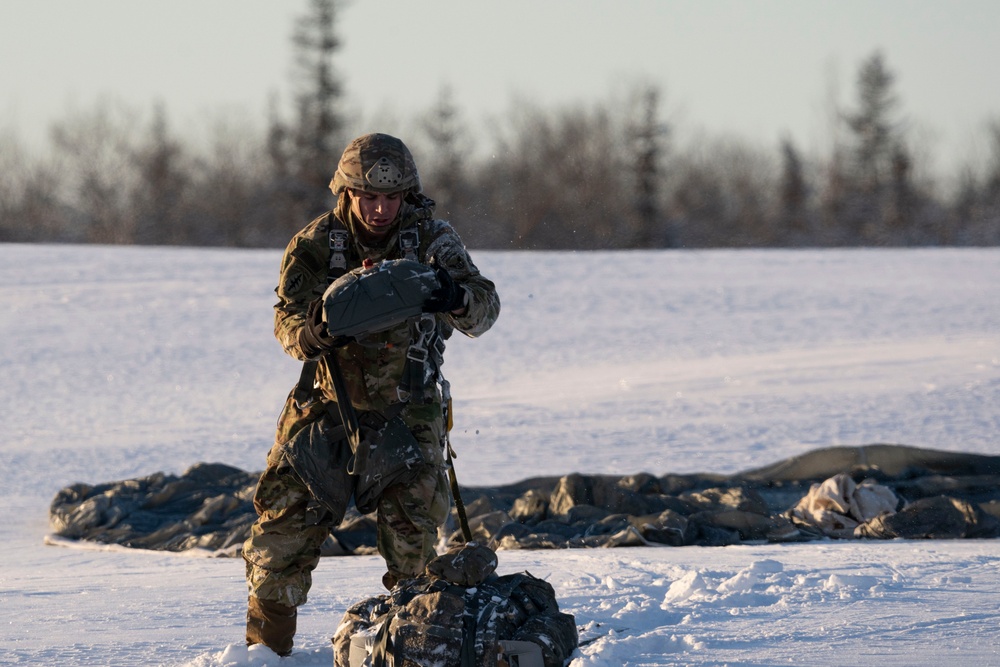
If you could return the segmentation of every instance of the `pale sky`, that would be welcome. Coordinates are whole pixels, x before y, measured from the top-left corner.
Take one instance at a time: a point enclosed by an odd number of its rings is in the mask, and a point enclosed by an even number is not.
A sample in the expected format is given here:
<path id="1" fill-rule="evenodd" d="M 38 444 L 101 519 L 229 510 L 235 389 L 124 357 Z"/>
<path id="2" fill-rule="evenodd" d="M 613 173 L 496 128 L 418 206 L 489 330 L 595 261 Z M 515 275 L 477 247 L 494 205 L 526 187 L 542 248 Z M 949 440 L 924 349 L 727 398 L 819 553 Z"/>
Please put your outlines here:
<path id="1" fill-rule="evenodd" d="M 444 85 L 450 87 L 465 119 L 475 129 L 504 114 L 520 99 L 530 99 L 545 109 L 609 101 L 642 81 L 661 89 L 664 119 L 674 124 L 678 141 L 699 136 L 736 136 L 763 147 L 774 147 L 787 134 L 806 152 L 821 152 L 829 145 L 831 102 L 853 106 L 857 67 L 878 49 L 895 75 L 901 110 L 914 134 L 946 166 L 971 157 L 989 119 L 1000 119 L 1000 2 L 994 0 L 547 0 L 353 0 L 341 8 L 336 31 L 343 44 L 334 61 L 351 110 L 364 119 L 407 119 L 430 108 Z M 180 134 L 206 117 L 239 114 L 263 126 L 270 96 L 289 103 L 293 20 L 305 12 L 308 0 L 1 0 L 0 13 L 0 129 L 16 132 L 28 145 L 42 145 L 52 122 L 110 97 L 146 113 L 159 101 L 165 105 L 172 128 Z"/>

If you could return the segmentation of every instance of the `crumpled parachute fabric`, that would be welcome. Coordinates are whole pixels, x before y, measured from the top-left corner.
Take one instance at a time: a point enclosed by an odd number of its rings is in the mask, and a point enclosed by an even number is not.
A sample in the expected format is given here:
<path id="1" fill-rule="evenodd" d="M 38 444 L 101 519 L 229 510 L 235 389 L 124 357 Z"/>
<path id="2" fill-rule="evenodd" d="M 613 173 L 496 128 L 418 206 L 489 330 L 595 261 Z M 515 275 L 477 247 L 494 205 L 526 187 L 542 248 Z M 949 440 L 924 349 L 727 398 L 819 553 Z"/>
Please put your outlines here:
<path id="1" fill-rule="evenodd" d="M 1000 457 L 881 445 L 822 449 L 737 475 L 640 473 L 624 476 L 570 474 L 559 477 L 540 477 L 492 487 L 463 487 L 462 494 L 475 540 L 499 549 L 636 546 L 641 545 L 725 545 L 751 541 L 786 542 L 829 537 L 883 539 L 986 538 L 1000 536 Z M 255 516 L 251 501 L 259 475 L 220 464 L 198 464 L 180 476 L 158 473 L 142 478 L 94 485 L 79 483 L 58 491 L 50 507 L 51 540 L 79 540 L 171 551 L 205 549 L 216 555 L 237 556 Z M 324 546 L 324 556 L 375 553 L 375 521 L 350 505 L 345 518 Z M 825 529 L 823 521 L 808 518 L 813 509 L 830 512 L 843 525 Z M 824 490 L 822 496 L 810 495 L 814 487 Z M 451 541 L 463 541 L 456 528 Z"/>

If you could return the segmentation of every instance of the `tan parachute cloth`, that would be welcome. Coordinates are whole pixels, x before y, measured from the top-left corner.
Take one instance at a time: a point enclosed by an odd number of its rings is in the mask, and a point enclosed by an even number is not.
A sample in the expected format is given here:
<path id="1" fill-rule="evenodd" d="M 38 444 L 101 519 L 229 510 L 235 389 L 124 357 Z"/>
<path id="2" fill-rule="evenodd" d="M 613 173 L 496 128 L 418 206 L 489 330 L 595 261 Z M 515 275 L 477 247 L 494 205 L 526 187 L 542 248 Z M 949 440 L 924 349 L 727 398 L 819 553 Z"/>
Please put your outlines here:
<path id="1" fill-rule="evenodd" d="M 820 484 L 813 484 L 809 492 L 790 512 L 792 519 L 816 528 L 825 534 L 835 537 L 849 538 L 854 536 L 857 527 L 881 515 L 894 513 L 900 501 L 892 490 L 871 480 L 865 480 L 859 485 L 847 474 L 842 473 L 829 478 Z"/>

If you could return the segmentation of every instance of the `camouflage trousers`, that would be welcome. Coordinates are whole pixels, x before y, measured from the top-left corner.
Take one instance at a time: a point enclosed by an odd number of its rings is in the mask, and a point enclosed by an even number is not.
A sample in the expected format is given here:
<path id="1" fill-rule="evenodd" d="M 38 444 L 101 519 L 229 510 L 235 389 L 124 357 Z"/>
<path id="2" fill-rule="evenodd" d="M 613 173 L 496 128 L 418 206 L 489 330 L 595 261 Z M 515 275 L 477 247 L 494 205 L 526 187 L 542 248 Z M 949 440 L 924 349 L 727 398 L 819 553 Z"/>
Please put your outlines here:
<path id="1" fill-rule="evenodd" d="M 312 572 L 319 563 L 321 545 L 343 517 L 336 517 L 317 504 L 303 481 L 284 460 L 281 440 L 296 430 L 288 422 L 294 419 L 287 408 L 279 423 L 279 441 L 270 450 L 267 467 L 260 479 L 253 500 L 258 516 L 243 547 L 249 595 L 289 606 L 305 604 L 312 581 Z M 438 529 L 444 522 L 450 509 L 450 492 L 445 472 L 441 447 L 442 423 L 435 410 L 417 406 L 403 411 L 402 416 L 421 447 L 427 464 L 420 467 L 414 479 L 385 488 L 378 501 L 376 512 L 378 550 L 386 562 L 388 572 L 396 577 L 421 574 L 427 562 L 434 557 Z"/>

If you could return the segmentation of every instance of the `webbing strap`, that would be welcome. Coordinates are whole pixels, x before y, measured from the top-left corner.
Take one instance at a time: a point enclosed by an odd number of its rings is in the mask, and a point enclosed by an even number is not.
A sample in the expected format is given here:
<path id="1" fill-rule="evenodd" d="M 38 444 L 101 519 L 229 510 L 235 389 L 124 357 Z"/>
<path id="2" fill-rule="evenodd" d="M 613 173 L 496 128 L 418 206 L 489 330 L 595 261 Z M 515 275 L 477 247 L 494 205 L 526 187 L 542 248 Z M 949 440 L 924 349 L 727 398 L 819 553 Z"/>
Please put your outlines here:
<path id="1" fill-rule="evenodd" d="M 479 610 L 478 605 L 478 596 L 472 594 L 471 599 L 465 595 L 466 606 L 464 611 L 463 626 L 463 637 L 460 652 L 460 667 L 476 667 L 477 663 L 476 656 L 476 640 Z"/>
<path id="2" fill-rule="evenodd" d="M 396 391 L 400 401 L 407 401 L 418 404 L 427 402 L 428 398 L 426 388 L 436 379 L 435 372 L 439 371 L 443 358 L 443 344 L 437 331 L 437 322 L 433 314 L 424 313 L 409 320 L 410 334 L 410 344 L 407 351 L 401 379 Z"/>
<path id="3" fill-rule="evenodd" d="M 293 398 L 297 407 L 302 410 L 304 410 L 311 406 L 315 401 L 313 392 L 318 361 L 313 359 L 304 361 L 300 374 L 299 379 L 293 391 Z"/>
<path id="4" fill-rule="evenodd" d="M 330 255 L 328 273 L 328 284 L 332 282 L 343 275 L 347 272 L 347 246 L 349 237 L 346 229 L 333 227 L 335 219 L 331 215 L 330 234 L 329 232 Z"/>
<path id="5" fill-rule="evenodd" d="M 372 647 L 371 658 L 371 664 L 375 667 L 390 667 L 395 664 L 394 657 L 394 650 L 390 631 L 389 627 L 395 614 L 390 614 L 383 620 L 383 624 L 376 633 Z"/>
<path id="6" fill-rule="evenodd" d="M 399 235 L 399 243 L 400 249 L 403 259 L 415 261 L 419 261 L 418 253 L 419 245 L 419 232 L 415 224 L 405 229 L 400 230 Z"/>
<path id="7" fill-rule="evenodd" d="M 361 442 L 361 432 L 357 414 L 350 400 L 339 362 L 335 354 L 328 356 L 328 362 L 337 398 L 337 404 L 342 423 L 348 433 L 348 439 L 352 452 L 357 452 Z"/>

